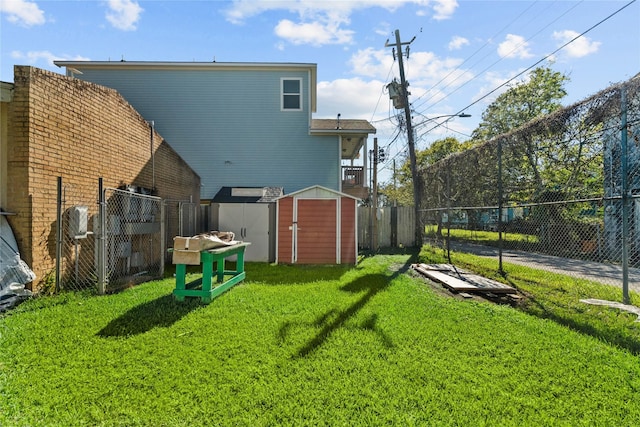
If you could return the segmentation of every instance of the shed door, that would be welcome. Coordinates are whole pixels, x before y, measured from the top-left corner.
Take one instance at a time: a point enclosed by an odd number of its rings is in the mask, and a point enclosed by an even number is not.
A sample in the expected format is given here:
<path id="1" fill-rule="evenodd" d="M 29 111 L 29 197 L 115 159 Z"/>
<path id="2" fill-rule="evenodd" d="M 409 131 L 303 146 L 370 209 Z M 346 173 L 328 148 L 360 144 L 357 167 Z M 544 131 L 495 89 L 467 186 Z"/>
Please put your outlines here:
<path id="1" fill-rule="evenodd" d="M 337 204 L 335 199 L 327 199 L 323 200 L 317 199 L 310 200 L 302 199 L 297 199 L 297 243 L 296 248 L 297 258 L 296 262 L 303 264 L 336 264 L 337 242 Z"/>
<path id="2" fill-rule="evenodd" d="M 235 239 L 252 243 L 246 250 L 244 260 L 248 261 L 265 262 L 269 261 L 269 205 L 262 203 L 244 204 L 246 203 L 222 203 L 219 208 L 219 227 L 220 231 L 233 231 L 235 234 Z"/>

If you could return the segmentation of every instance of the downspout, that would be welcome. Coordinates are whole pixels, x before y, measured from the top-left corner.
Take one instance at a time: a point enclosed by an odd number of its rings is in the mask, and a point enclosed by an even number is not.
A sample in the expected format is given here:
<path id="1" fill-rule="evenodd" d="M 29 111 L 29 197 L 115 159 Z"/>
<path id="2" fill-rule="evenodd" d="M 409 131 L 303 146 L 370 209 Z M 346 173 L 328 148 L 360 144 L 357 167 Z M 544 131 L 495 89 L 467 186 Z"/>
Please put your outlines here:
<path id="1" fill-rule="evenodd" d="M 294 196 L 292 200 L 292 211 L 293 216 L 292 220 L 292 259 L 291 257 L 292 264 L 297 264 L 297 230 L 298 232 L 297 203 L 298 201 L 297 196 Z"/>
<path id="2" fill-rule="evenodd" d="M 339 134 L 338 139 L 338 157 L 339 161 L 338 176 L 338 184 L 339 182 L 338 188 L 341 193 L 343 190 L 343 180 L 342 159 L 342 146 L 343 136 Z"/>
<path id="3" fill-rule="evenodd" d="M 341 249 L 342 238 L 341 229 L 342 229 L 341 224 L 342 195 L 336 198 L 336 249 L 335 247 L 336 253 L 336 263 L 341 265 L 341 256 L 342 258 Z"/>
<path id="4" fill-rule="evenodd" d="M 154 126 L 154 122 L 153 120 L 149 122 L 150 124 L 150 144 L 152 171 L 152 188 L 155 192 L 156 189 L 155 180 L 155 163 L 154 136 L 155 130 Z"/>

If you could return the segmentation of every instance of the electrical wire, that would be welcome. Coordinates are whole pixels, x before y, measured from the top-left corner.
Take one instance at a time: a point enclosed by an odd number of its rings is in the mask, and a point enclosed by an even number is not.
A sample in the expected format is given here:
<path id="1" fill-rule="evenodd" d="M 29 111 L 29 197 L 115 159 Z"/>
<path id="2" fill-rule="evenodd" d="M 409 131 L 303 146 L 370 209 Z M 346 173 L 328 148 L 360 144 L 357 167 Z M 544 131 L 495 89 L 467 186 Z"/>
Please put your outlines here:
<path id="1" fill-rule="evenodd" d="M 376 123 L 373 121 L 373 117 L 375 117 L 376 112 L 381 99 L 385 92 L 386 85 L 383 85 L 381 92 L 371 117 L 370 123 Z M 391 65 L 385 81 L 389 81 L 389 77 L 392 73 L 394 66 L 395 60 Z"/>
<path id="2" fill-rule="evenodd" d="M 461 67 L 482 51 L 486 47 L 491 43 L 489 42 L 497 37 L 513 24 L 538 2 L 534 2 L 526 8 L 508 24 L 498 31 L 492 36 L 479 48 L 462 62 L 458 67 L 451 71 L 421 95 L 414 99 L 414 104 L 424 96 L 434 90 L 444 81 L 446 81 L 451 75 L 457 71 L 461 71 L 461 74 L 465 74 Z M 421 103 L 420 105 L 424 105 L 428 101 L 433 98 L 434 94 Z M 490 55 L 490 53 L 479 59 L 481 60 Z M 454 82 L 461 77 L 458 77 L 450 82 Z M 476 65 L 479 61 L 476 61 L 472 66 Z"/>
<path id="3" fill-rule="evenodd" d="M 490 64 L 479 72 L 474 78 L 467 81 L 462 84 L 437 101 L 425 108 L 426 109 L 432 108 L 440 102 L 469 84 L 483 75 L 497 64 L 505 59 L 511 53 L 512 53 L 518 49 L 523 45 L 533 39 L 544 30 L 556 22 L 578 6 L 582 1 L 577 3 L 543 27 L 541 28 L 534 34 L 513 48 L 509 53 Z M 454 82 L 460 78 L 461 75 L 447 84 L 443 89 L 451 86 Z M 432 96 L 419 105 L 422 106 L 429 100 L 434 97 Z"/>
<path id="4" fill-rule="evenodd" d="M 467 110 L 471 107 L 494 93 L 498 90 L 507 85 L 527 72 L 554 55 L 566 47 L 613 17 L 637 1 L 638 0 L 632 0 L 627 3 L 618 9 L 579 34 L 550 53 L 546 55 L 531 65 L 504 82 L 493 89 L 481 97 L 472 102 L 447 119 L 430 128 L 421 135 L 424 135 L 444 125 L 450 120 Z M 385 170 L 390 162 L 398 157 L 408 146 L 408 142 L 394 155 L 389 158 L 381 170 Z M 393 139 L 396 141 L 397 137 Z"/>
<path id="5" fill-rule="evenodd" d="M 422 136 L 444 125 L 452 119 L 497 91 L 510 83 L 543 62 L 588 33 L 613 17 L 637 1 L 632 0 L 627 3 L 615 11 L 582 32 L 552 52 L 546 55 L 531 65 L 496 87 L 481 97 L 472 102 L 447 119 L 430 128 L 422 134 Z M 400 150 L 394 155 L 390 157 L 380 171 L 388 169 L 388 165 L 407 149 L 408 141 L 403 146 L 402 150 Z M 388 147 L 397 140 L 401 132 L 386 146 Z"/>
<path id="6" fill-rule="evenodd" d="M 612 13 L 562 45 L 552 52 L 546 55 L 531 65 L 496 87 L 484 95 L 458 111 L 454 116 L 462 113 L 466 110 L 489 96 L 510 83 L 560 51 L 586 34 L 616 15 L 629 6 L 638 0 L 632 0 Z M 443 124 L 439 124 L 425 132 L 432 131 Z"/>

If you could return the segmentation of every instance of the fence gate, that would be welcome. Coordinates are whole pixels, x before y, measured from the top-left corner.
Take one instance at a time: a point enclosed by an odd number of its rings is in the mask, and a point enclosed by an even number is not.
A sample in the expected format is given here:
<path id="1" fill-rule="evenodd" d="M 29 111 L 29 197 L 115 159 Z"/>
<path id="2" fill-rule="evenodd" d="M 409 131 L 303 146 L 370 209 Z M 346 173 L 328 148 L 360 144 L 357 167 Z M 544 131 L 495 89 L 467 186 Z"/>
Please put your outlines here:
<path id="1" fill-rule="evenodd" d="M 159 277 L 163 274 L 164 264 L 163 218 L 162 199 L 158 197 L 143 194 L 129 190 L 105 188 L 103 200 L 102 219 L 105 232 L 102 239 L 105 243 L 96 250 L 96 263 L 99 271 L 105 271 L 102 286 L 99 273 L 99 290 L 112 291 Z"/>
<path id="2" fill-rule="evenodd" d="M 95 286 L 96 278 L 96 273 L 94 261 L 95 245 L 95 235 L 91 228 L 91 222 L 89 218 L 97 213 L 95 193 L 91 194 L 85 194 L 84 189 L 68 184 L 63 186 L 59 178 L 58 185 L 58 218 L 56 230 L 57 235 L 56 240 L 56 285 L 59 290 L 80 290 Z M 56 289 L 46 289 L 47 292 L 52 292 Z"/>

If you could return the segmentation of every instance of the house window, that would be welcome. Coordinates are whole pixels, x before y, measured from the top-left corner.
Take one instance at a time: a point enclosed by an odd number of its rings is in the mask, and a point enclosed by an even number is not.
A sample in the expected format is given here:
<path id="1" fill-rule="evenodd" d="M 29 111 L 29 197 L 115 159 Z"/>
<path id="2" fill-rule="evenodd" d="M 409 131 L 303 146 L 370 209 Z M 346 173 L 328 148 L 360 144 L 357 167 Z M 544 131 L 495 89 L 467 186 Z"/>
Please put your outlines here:
<path id="1" fill-rule="evenodd" d="M 282 79 L 282 110 L 289 110 L 298 111 L 302 110 L 302 79 L 290 79 Z"/>

